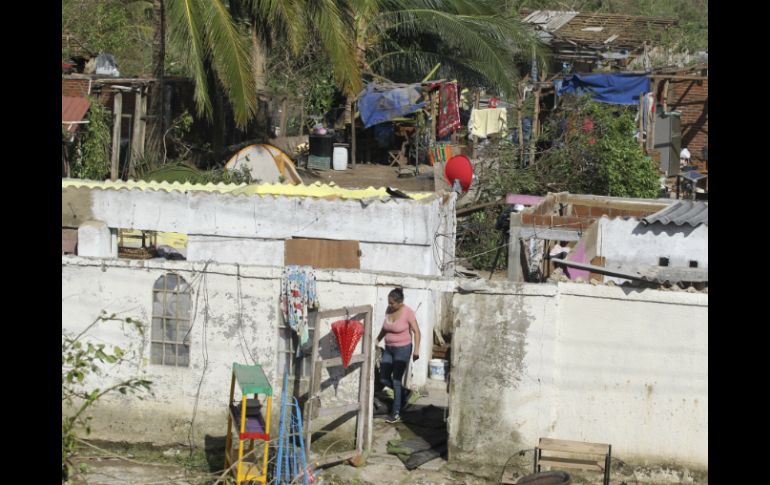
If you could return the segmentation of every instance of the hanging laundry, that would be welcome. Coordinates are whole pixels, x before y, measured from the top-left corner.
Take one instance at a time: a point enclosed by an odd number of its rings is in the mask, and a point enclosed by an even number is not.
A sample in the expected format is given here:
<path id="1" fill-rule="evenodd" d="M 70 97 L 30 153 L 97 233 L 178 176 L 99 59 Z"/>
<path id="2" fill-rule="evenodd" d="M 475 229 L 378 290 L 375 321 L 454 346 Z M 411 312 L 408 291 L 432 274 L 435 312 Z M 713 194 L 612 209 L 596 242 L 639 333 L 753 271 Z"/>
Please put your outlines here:
<path id="1" fill-rule="evenodd" d="M 440 107 L 438 115 L 438 130 L 437 134 L 438 138 L 444 138 L 456 130 L 461 126 L 460 121 L 460 117 L 458 103 L 458 95 L 456 83 L 443 83 L 439 92 L 439 99 Z"/>
<path id="2" fill-rule="evenodd" d="M 472 135 L 481 138 L 486 138 L 491 134 L 507 132 L 507 110 L 504 108 L 490 108 L 488 109 L 475 109 L 472 111 L 469 123 L 469 130 Z"/>
<path id="3" fill-rule="evenodd" d="M 316 290 L 316 279 L 314 269 L 310 266 L 289 265 L 284 268 L 282 279 L 280 302 L 285 322 L 299 335 L 301 345 L 306 344 L 309 338 L 307 326 L 308 320 L 308 310 L 319 307 Z"/>

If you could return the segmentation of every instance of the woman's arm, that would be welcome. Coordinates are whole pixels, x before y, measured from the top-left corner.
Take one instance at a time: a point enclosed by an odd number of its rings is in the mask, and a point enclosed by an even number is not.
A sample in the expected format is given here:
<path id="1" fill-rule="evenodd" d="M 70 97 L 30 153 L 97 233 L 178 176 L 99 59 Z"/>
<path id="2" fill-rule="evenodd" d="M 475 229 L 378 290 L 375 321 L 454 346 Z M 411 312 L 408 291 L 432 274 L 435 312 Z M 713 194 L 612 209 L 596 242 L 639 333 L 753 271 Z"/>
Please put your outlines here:
<path id="1" fill-rule="evenodd" d="M 386 333 L 384 326 L 383 326 L 376 339 L 376 345 L 379 345 L 380 342 L 384 337 Z"/>
<path id="2" fill-rule="evenodd" d="M 410 330 L 413 336 L 414 341 L 413 354 L 413 360 L 419 359 L 420 345 L 421 335 L 419 327 L 415 317 L 409 320 Z"/>

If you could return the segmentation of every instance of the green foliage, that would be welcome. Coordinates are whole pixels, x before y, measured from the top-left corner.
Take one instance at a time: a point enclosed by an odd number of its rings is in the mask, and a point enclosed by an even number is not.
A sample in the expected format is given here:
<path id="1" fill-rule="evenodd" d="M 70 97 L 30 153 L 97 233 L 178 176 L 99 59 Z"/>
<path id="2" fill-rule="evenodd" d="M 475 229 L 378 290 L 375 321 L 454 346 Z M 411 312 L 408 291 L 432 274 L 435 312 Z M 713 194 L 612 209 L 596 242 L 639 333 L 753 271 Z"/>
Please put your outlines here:
<path id="1" fill-rule="evenodd" d="M 524 25 L 518 15 L 507 12 L 503 2 L 496 0 L 395 0 L 380 5 L 379 11 L 367 18 L 363 31 L 359 32 L 360 44 L 366 44 L 366 63 L 376 73 L 397 81 L 407 82 L 419 79 L 438 63 L 443 64 L 436 77 L 458 78 L 466 84 L 491 87 L 499 92 L 512 94 L 519 75 L 515 60 L 531 60 L 534 52 L 542 61 L 548 54 L 531 29 Z"/>
<path id="2" fill-rule="evenodd" d="M 72 177 L 77 178 L 99 180 L 103 180 L 109 176 L 110 170 L 111 132 L 110 113 L 95 97 L 89 97 L 90 105 L 87 119 L 89 123 L 81 126 L 85 126 L 85 135 L 79 140 L 75 158 L 72 165 Z"/>
<path id="3" fill-rule="evenodd" d="M 153 36 L 152 17 L 152 2 L 143 0 L 62 0 L 62 31 L 71 34 L 87 49 L 93 53 L 106 52 L 114 55 L 122 76 L 139 76 L 151 73 L 151 45 Z M 67 58 L 74 53 L 64 47 L 61 56 Z"/>
<path id="4" fill-rule="evenodd" d="M 299 56 L 293 54 L 287 46 L 276 46 L 270 53 L 267 70 L 269 74 L 267 85 L 271 92 L 303 98 L 305 112 L 309 115 L 324 115 L 333 105 L 338 90 L 335 80 L 333 70 L 325 53 L 316 46 L 310 46 Z"/>
<path id="5" fill-rule="evenodd" d="M 555 184 L 556 189 L 577 193 L 636 198 L 652 198 L 657 196 L 658 173 L 654 163 L 644 152 L 632 135 L 636 130 L 634 107 L 596 103 L 588 97 L 565 97 L 564 103 L 567 110 L 567 132 L 560 135 L 558 127 L 560 120 L 554 117 L 544 133 L 544 138 L 555 146 L 545 152 L 537 163 L 537 170 L 541 179 L 547 184 Z M 589 118 L 595 127 L 590 131 L 583 130 L 583 122 Z"/>
<path id="6" fill-rule="evenodd" d="M 139 378 L 130 378 L 117 381 L 105 388 L 88 388 L 88 378 L 95 376 L 100 377 L 108 374 L 106 368 L 123 362 L 125 358 L 124 350 L 116 346 L 109 348 L 104 344 L 96 344 L 82 340 L 89 330 L 100 322 L 107 321 L 119 321 L 130 325 L 143 334 L 144 328 L 141 322 L 128 318 L 121 319 L 103 312 L 86 329 L 76 336 L 63 335 L 62 346 L 62 483 L 68 483 L 75 471 L 72 459 L 77 451 L 77 432 L 83 430 L 86 435 L 90 434 L 90 417 L 85 413 L 89 408 L 105 395 L 117 392 L 124 395 L 150 391 L 151 381 Z"/>
<path id="7" fill-rule="evenodd" d="M 487 159 L 478 160 L 475 167 L 478 178 L 476 203 L 495 202 L 510 193 L 541 195 L 558 191 L 633 198 L 653 198 L 658 196 L 658 175 L 656 166 L 643 152 L 633 135 L 636 129 L 634 108 L 593 102 L 588 96 L 580 98 L 565 96 L 560 114 L 553 117 L 543 128 L 543 133 L 537 143 L 539 147 L 535 163 L 526 168 L 522 168 L 516 147 L 505 141 L 499 143 L 496 150 L 487 152 Z M 500 242 L 500 231 L 494 228 L 502 206 L 475 213 L 458 223 L 457 255 L 476 269 L 490 270 L 498 246 L 507 242 Z M 587 117 L 595 124 L 592 131 L 584 133 L 582 124 Z M 559 128 L 566 117 L 566 132 Z M 504 256 L 497 267 L 504 267 Z"/>

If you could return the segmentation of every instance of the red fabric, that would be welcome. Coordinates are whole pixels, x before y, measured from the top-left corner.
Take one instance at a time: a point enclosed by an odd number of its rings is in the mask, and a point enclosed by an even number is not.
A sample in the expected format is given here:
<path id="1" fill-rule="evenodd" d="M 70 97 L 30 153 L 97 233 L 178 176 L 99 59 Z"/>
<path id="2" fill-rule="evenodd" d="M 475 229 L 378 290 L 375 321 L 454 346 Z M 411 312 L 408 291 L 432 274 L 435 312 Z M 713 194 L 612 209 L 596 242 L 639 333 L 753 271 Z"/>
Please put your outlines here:
<path id="1" fill-rule="evenodd" d="M 455 179 L 459 179 L 463 192 L 467 192 L 472 182 L 473 172 L 473 168 L 469 159 L 463 155 L 458 155 L 453 157 L 446 163 L 445 174 L 448 184 L 452 186 Z"/>
<path id="2" fill-rule="evenodd" d="M 457 85 L 454 83 L 443 83 L 439 92 L 439 101 L 440 107 L 438 115 L 438 138 L 443 138 L 450 134 L 461 126 L 458 103 Z"/>
<path id="3" fill-rule="evenodd" d="M 492 97 L 489 101 L 489 108 L 496 108 L 497 106 L 497 99 L 494 97 Z"/>
<path id="4" fill-rule="evenodd" d="M 340 320 L 332 323 L 332 330 L 336 337 L 344 368 L 348 367 L 350 359 L 356 346 L 360 340 L 364 332 L 364 326 L 360 321 L 352 320 Z"/>

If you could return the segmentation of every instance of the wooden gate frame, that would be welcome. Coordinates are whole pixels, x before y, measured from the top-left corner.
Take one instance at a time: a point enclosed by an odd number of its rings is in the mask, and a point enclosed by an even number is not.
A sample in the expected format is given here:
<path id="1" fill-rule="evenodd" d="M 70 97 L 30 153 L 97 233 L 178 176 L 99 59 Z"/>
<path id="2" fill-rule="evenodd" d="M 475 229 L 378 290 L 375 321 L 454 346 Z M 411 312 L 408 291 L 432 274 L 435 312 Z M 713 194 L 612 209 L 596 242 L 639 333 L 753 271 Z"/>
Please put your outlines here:
<path id="1" fill-rule="evenodd" d="M 371 427 L 373 416 L 373 400 L 372 323 L 373 307 L 369 305 L 360 306 L 316 312 L 312 349 L 312 369 L 310 381 L 310 388 L 304 411 L 307 421 L 305 428 L 306 438 L 305 448 L 309 458 L 311 453 L 312 419 L 319 417 L 342 414 L 352 411 L 357 411 L 355 450 L 338 453 L 326 457 L 322 457 L 322 461 L 312 461 L 317 466 L 342 461 L 355 457 L 370 449 L 372 437 Z M 323 408 L 320 404 L 320 397 L 321 373 L 323 368 L 342 365 L 342 357 L 326 359 L 319 359 L 320 320 L 328 318 L 345 317 L 365 313 L 364 324 L 364 333 L 362 341 L 362 352 L 352 355 L 349 364 L 363 362 L 360 374 L 359 385 L 359 397 L 358 402 L 339 406 Z"/>

